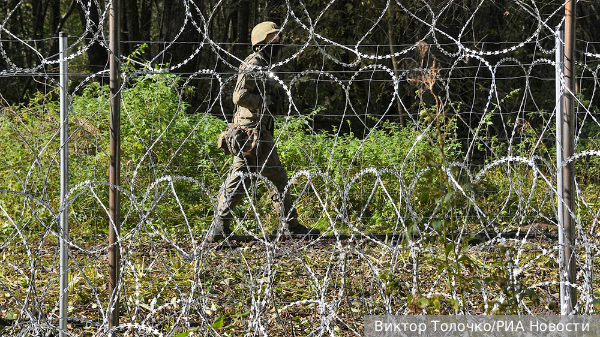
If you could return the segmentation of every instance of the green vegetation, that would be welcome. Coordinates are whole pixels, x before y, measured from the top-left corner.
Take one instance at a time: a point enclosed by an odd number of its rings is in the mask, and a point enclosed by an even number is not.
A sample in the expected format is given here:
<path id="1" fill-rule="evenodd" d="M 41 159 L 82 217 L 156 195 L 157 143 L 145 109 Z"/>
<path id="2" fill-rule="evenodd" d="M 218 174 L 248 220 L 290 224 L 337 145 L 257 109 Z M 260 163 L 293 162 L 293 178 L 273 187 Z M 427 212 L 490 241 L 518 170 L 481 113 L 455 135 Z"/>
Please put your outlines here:
<path id="1" fill-rule="evenodd" d="M 123 89 L 121 139 L 122 274 L 121 323 L 137 323 L 177 337 L 216 332 L 224 336 L 240 336 L 264 327 L 270 336 L 315 334 L 354 336 L 361 332 L 364 315 L 391 312 L 418 314 L 558 314 L 558 251 L 556 227 L 554 101 L 553 29 L 563 20 L 564 1 L 471 1 L 455 6 L 446 1 L 399 2 L 310 0 L 285 2 L 233 0 L 205 1 L 126 0 L 121 24 Z M 56 318 L 58 294 L 57 215 L 60 210 L 58 90 L 52 87 L 60 30 L 68 30 L 72 95 L 70 123 L 70 223 L 71 257 L 69 314 L 98 320 L 107 306 L 106 245 L 108 223 L 109 91 L 102 78 L 109 54 L 98 27 L 108 28 L 102 2 L 27 0 L 0 2 L 2 30 L 0 136 L 0 336 L 31 327 L 35 319 Z M 321 237 L 317 240 L 231 242 L 206 245 L 200 244 L 213 215 L 213 206 L 232 160 L 216 148 L 217 135 L 227 127 L 224 115 L 232 111 L 231 93 L 239 61 L 248 54 L 250 29 L 265 18 L 285 25 L 278 72 L 294 98 L 292 114 L 276 119 L 277 149 L 291 179 L 291 194 L 303 224 L 317 227 L 327 235 L 353 233 L 352 239 Z M 598 54 L 597 35 L 598 6 L 589 1 L 578 3 L 577 44 L 577 76 L 577 152 L 584 155 L 576 159 L 578 253 L 581 313 L 600 309 L 598 280 L 588 277 L 598 271 L 596 236 L 600 203 L 600 130 L 598 119 L 597 71 L 592 56 Z M 249 196 L 234 212 L 243 223 L 235 231 L 260 235 L 261 224 L 269 233 L 278 227 L 278 215 L 260 183 L 248 187 Z M 69 327 L 73 335 L 96 336 L 98 328 L 87 325 Z M 387 233 L 385 240 L 372 240 L 363 234 Z"/>
<path id="2" fill-rule="evenodd" d="M 203 231 L 210 222 L 212 202 L 225 178 L 231 158 L 222 154 L 216 147 L 216 136 L 227 127 L 223 120 L 207 114 L 189 114 L 176 75 L 158 74 L 135 78 L 123 92 L 121 137 L 122 141 L 123 210 L 136 213 L 152 209 L 152 216 L 164 230 L 174 231 L 183 224 L 181 206 L 196 230 Z M 426 161 L 441 155 L 425 131 L 386 122 L 361 139 L 354 135 L 323 131 L 311 134 L 310 117 L 279 118 L 277 125 L 278 149 L 282 161 L 290 173 L 303 172 L 292 186 L 294 196 L 300 196 L 297 208 L 306 222 L 323 220 L 323 207 L 341 209 L 343 201 L 356 212 L 350 215 L 350 222 L 359 223 L 362 230 L 387 231 L 391 219 L 398 219 L 402 183 L 409 184 L 413 176 L 425 168 Z M 24 192 L 41 199 L 54 209 L 58 208 L 59 164 L 57 154 L 60 146 L 57 133 L 58 115 L 57 93 L 53 91 L 45 95 L 40 94 L 28 104 L 4 108 L 0 134 L 10 142 L 2 148 L 4 189 Z M 85 87 L 80 94 L 73 97 L 70 125 L 71 138 L 70 142 L 71 188 L 86 181 L 95 182 L 106 181 L 105 173 L 108 166 L 108 88 L 93 82 Z M 95 193 L 81 192 L 85 185 L 72 192 L 78 197 L 70 209 L 76 213 L 95 208 L 107 200 L 107 186 L 90 184 Z M 264 198 L 257 201 L 258 210 L 276 220 L 277 215 L 269 210 L 270 202 Z M 21 198 L 3 200 L 13 216 L 20 212 Z M 73 214 L 83 229 L 94 219 L 83 214 Z M 174 190 L 169 189 L 170 180 L 159 180 L 165 176 L 193 178 L 194 182 L 173 179 Z M 325 205 L 318 205 L 314 194 L 326 196 Z M 135 226 L 138 218 L 133 216 L 123 226 Z M 361 171 L 366 167 L 376 168 L 380 173 Z M 322 221 L 321 229 L 327 229 L 330 221 Z M 378 192 L 368 200 L 374 187 Z M 30 168 L 22 163 L 34 163 Z M 389 196 L 381 191 L 384 186 Z M 459 155 L 458 151 L 449 154 Z"/>
<path id="3" fill-rule="evenodd" d="M 524 159 L 507 165 L 485 157 L 483 169 L 455 163 L 464 159 L 465 147 L 457 136 L 457 105 L 436 105 L 423 107 L 418 125 L 404 126 L 385 120 L 361 137 L 337 129 L 313 131 L 313 118 L 328 108 L 322 106 L 305 116 L 279 117 L 276 127 L 279 155 L 294 180 L 290 187 L 303 223 L 336 233 L 401 233 L 401 247 L 420 239 L 424 250 L 413 255 L 409 249 L 391 257 L 388 249 L 367 242 L 368 253 L 349 254 L 347 275 L 331 281 L 332 290 L 343 285 L 348 299 L 338 308 L 338 315 L 356 323 L 358 315 L 382 313 L 386 305 L 413 313 L 448 314 L 464 312 L 498 314 L 522 314 L 524 302 L 534 312 L 557 312 L 557 284 L 538 285 L 557 278 L 555 261 L 535 249 L 551 249 L 551 243 L 531 238 L 526 247 L 518 242 L 496 242 L 490 251 L 470 249 L 481 236 L 467 234 L 485 231 L 493 237 L 497 231 L 528 230 L 533 222 L 549 223 L 553 216 L 553 193 L 548 186 L 552 173 L 553 144 L 535 142 L 540 132 L 525 122 L 520 129 L 525 139 L 508 147 L 494 142 L 490 153 L 499 157 L 509 152 Z M 249 244 L 237 258 L 220 251 L 204 258 L 199 267 L 184 259 L 180 251 L 155 249 L 148 258 L 145 250 L 166 241 L 190 253 L 194 243 L 181 237 L 200 239 L 212 219 L 212 204 L 226 176 L 231 159 L 216 148 L 216 136 L 227 127 L 225 121 L 209 114 L 190 113 L 179 77 L 163 73 L 132 78 L 123 91 L 122 128 L 123 226 L 131 252 L 126 280 L 140 282 L 143 292 L 123 299 L 123 310 L 134 307 L 146 314 L 162 304 L 164 317 L 171 317 L 180 307 L 170 302 L 177 295 L 171 292 L 157 293 L 157 289 L 176 285 L 187 289 L 194 281 L 207 287 L 207 291 L 236 301 L 211 300 L 202 314 L 212 318 L 212 329 L 233 334 L 242 333 L 251 311 L 242 279 L 248 278 L 235 268 L 243 261 L 252 260 L 251 269 L 258 274 L 263 262 L 260 248 Z M 57 92 L 39 93 L 27 104 L 2 107 L 0 136 L 7 141 L 0 149 L 2 190 L 1 206 L 29 239 L 43 238 L 36 260 L 49 262 L 53 255 L 55 215 L 59 207 L 58 116 Z M 70 209 L 72 238 L 83 247 L 98 245 L 89 235 L 105 237 L 107 196 L 106 173 L 108 166 L 108 88 L 92 82 L 72 98 L 70 154 L 72 198 Z M 303 248 L 299 261 L 277 264 L 270 318 L 280 313 L 304 331 L 310 331 L 315 322 L 316 305 L 308 303 L 286 308 L 282 303 L 313 299 L 314 293 L 304 285 L 314 277 L 303 268 L 314 268 L 321 277 L 319 263 L 328 264 L 328 252 Z M 73 304 L 86 308 L 81 314 L 94 316 L 94 306 L 105 305 L 106 291 L 99 292 L 102 304 L 95 301 L 95 290 L 106 288 L 106 278 L 83 257 L 74 257 L 84 268 L 72 275 Z M 581 213 L 584 230 L 594 223 L 598 194 L 596 171 L 581 169 L 594 164 L 595 156 L 577 163 L 587 204 Z M 277 216 L 264 192 L 259 199 L 243 204 L 236 212 L 249 230 L 257 230 L 252 205 L 269 231 L 277 227 Z M 13 292 L 0 305 L 25 294 L 30 279 L 8 269 L 2 282 Z M 596 150 L 599 129 L 587 126 L 579 143 L 580 150 Z M 7 242 L 14 240 L 15 228 L 4 214 L 0 237 Z M 168 260 L 169 277 L 157 272 L 152 265 L 158 259 Z M 10 261 L 26 260 L 26 249 L 11 249 Z M 174 319 L 162 325 L 165 332 L 177 325 Z M 52 277 L 53 270 L 38 273 L 40 279 Z M 417 284 L 411 282 L 415 269 L 420 277 Z M 274 323 L 273 332 L 288 329 Z M 4 318 L 12 320 L 18 314 L 11 311 Z M 377 263 L 381 271 L 371 270 L 371 263 Z M 537 157 L 535 167 L 526 161 Z M 200 320 L 199 313 L 193 312 L 191 318 Z M 124 321 L 135 320 L 125 314 Z M 253 188 L 264 189 L 262 183 Z"/>
<path id="4" fill-rule="evenodd" d="M 438 232 L 443 228 L 457 229 L 459 224 L 447 222 L 461 219 L 471 226 L 502 226 L 520 217 L 542 222 L 553 218 L 552 184 L 554 144 L 536 141 L 540 132 L 526 122 L 521 125 L 522 141 L 515 142 L 510 148 L 492 140 L 485 168 L 478 173 L 477 166 L 454 165 L 464 159 L 465 145 L 457 138 L 456 106 L 439 104 L 422 109 L 419 124 L 405 127 L 389 121 L 381 122 L 362 137 L 336 129 L 316 131 L 311 127 L 315 115 L 326 113 L 326 107 L 320 107 L 307 116 L 279 117 L 276 127 L 279 155 L 294 181 L 290 187 L 302 220 L 325 231 L 333 223 L 342 231 L 388 232 L 408 227 L 413 233 L 431 225 Z M 227 127 L 225 121 L 209 114 L 190 113 L 185 98 L 194 88 L 186 87 L 182 90 L 178 76 L 161 73 L 133 78 L 122 92 L 123 102 L 121 130 L 123 209 L 128 215 L 124 227 L 138 226 L 139 216 L 150 210 L 150 221 L 167 231 L 187 231 L 188 224 L 201 233 L 210 222 L 213 201 L 226 177 L 231 157 L 225 156 L 216 147 L 216 136 Z M 58 107 L 56 90 L 45 94 L 39 93 L 29 103 L 1 108 L 0 136 L 7 141 L 0 149 L 3 190 L 29 194 L 46 226 L 52 222 L 51 209 L 58 210 L 59 170 Z M 71 208 L 72 215 L 84 229 L 93 219 L 89 210 L 99 211 L 100 203 L 107 200 L 107 185 L 96 183 L 105 181 L 108 162 L 108 88 L 92 81 L 73 97 L 70 121 L 70 184 L 75 201 Z M 590 203 L 595 205 L 597 176 L 594 168 L 597 157 L 587 157 L 578 162 L 578 176 Z M 598 128 L 587 124 L 577 145 L 580 151 L 597 149 Z M 15 218 L 23 211 L 23 197 L 5 192 L 3 207 Z M 275 227 L 277 217 L 263 192 L 263 198 L 254 201 L 258 213 L 273 221 L 266 221 Z M 524 159 L 507 164 L 492 160 L 510 154 Z M 594 218 L 593 209 L 589 207 L 582 216 L 591 222 Z M 247 204 L 238 211 L 238 217 L 248 217 Z M 476 208 L 484 213 L 475 218 Z"/>

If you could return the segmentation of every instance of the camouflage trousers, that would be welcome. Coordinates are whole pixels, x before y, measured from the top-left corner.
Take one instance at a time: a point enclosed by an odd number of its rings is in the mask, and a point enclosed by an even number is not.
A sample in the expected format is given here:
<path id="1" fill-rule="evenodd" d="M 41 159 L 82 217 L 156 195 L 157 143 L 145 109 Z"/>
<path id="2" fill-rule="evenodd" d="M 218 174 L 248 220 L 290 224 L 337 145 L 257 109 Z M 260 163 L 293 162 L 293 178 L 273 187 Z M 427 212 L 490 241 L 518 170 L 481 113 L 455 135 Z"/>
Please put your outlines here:
<path id="1" fill-rule="evenodd" d="M 253 173 L 259 174 L 272 182 L 274 189 L 268 184 L 265 184 L 269 190 L 270 198 L 274 205 L 276 211 L 279 213 L 283 212 L 285 217 L 284 222 L 287 222 L 289 228 L 293 228 L 298 225 L 297 212 L 292 206 L 289 190 L 285 192 L 282 199 L 279 195 L 286 187 L 288 183 L 287 172 L 280 162 L 272 133 L 261 128 L 255 156 L 234 156 L 233 164 L 230 170 L 226 187 L 223 193 L 219 196 L 218 203 L 215 215 L 224 220 L 229 220 L 233 218 L 232 209 L 238 205 L 251 187 L 251 178 L 247 177 L 243 178 L 238 174 Z"/>

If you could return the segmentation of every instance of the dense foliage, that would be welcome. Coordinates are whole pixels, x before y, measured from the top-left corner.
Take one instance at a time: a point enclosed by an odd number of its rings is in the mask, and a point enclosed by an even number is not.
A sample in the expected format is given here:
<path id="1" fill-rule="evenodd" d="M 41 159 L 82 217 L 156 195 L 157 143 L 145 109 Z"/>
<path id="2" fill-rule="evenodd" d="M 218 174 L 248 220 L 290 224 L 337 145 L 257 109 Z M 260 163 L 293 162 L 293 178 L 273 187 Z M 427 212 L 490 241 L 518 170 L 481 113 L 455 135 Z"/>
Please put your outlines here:
<path id="1" fill-rule="evenodd" d="M 216 147 L 216 136 L 227 127 L 224 121 L 211 115 L 189 114 L 178 86 L 181 82 L 175 75 L 159 74 L 137 78 L 123 91 L 122 140 L 122 167 L 124 193 L 134 195 L 147 206 L 162 199 L 147 189 L 165 176 L 194 178 L 201 186 L 184 182 L 177 183 L 177 193 L 188 214 L 202 229 L 208 223 L 213 200 L 225 178 L 231 157 L 225 156 Z M 353 181 L 366 166 L 381 170 L 388 169 L 402 172 L 400 178 L 410 181 L 410 177 L 423 168 L 421 159 L 440 156 L 433 143 L 425 140 L 414 143 L 414 139 L 424 137 L 416 128 L 401 128 L 397 125 L 387 122 L 364 137 L 359 138 L 353 134 L 340 135 L 335 132 L 311 132 L 311 118 L 307 117 L 281 117 L 277 123 L 278 150 L 282 161 L 292 175 L 298 172 L 308 172 L 298 177 L 294 186 L 302 186 L 308 180 L 314 179 L 314 193 L 322 193 L 324 188 L 337 188 L 340 199 L 331 201 L 334 205 L 348 193 L 350 202 L 359 206 L 364 200 L 365 189 L 373 188 L 377 178 L 366 173 L 359 183 Z M 58 207 L 59 164 L 57 155 L 60 144 L 56 127 L 59 106 L 53 98 L 57 93 L 53 91 L 45 95 L 39 94 L 27 104 L 3 108 L 0 134 L 10 141 L 2 148 L 4 189 L 26 192 L 34 196 L 49 192 L 50 200 L 44 200 Z M 70 153 L 71 181 L 76 183 L 104 181 L 108 163 L 108 87 L 93 82 L 85 87 L 81 94 L 73 97 L 70 119 Z M 170 197 L 170 201 L 158 208 L 162 214 L 154 216 L 171 227 L 181 223 L 180 206 Z M 376 225 L 385 230 L 385 212 L 393 212 L 387 216 L 395 218 L 392 204 L 380 209 L 369 210 L 365 216 L 365 227 Z M 308 197 L 300 201 L 298 207 L 305 220 L 318 219 L 321 215 L 320 207 L 314 205 L 315 199 L 308 193 Z M 93 208 L 97 200 L 90 196 L 77 199 L 77 210 L 84 211 Z M 390 174 L 388 189 L 398 195 L 399 179 Z M 315 172 L 333 178 L 332 182 L 323 181 L 309 175 Z M 100 200 L 106 200 L 107 186 L 102 186 L 97 191 Z M 7 205 L 12 212 L 19 213 L 19 203 Z M 131 205 L 132 200 L 124 199 L 124 209 L 140 207 Z M 262 199 L 258 207 L 268 208 L 271 204 Z M 155 187 L 162 191 L 163 187 L 158 183 Z M 24 167 L 22 163 L 35 163 Z"/>
<path id="2" fill-rule="evenodd" d="M 542 51 L 552 49 L 554 44 L 552 29 L 562 21 L 564 1 L 539 0 L 528 3 L 504 0 L 468 1 L 392 1 L 388 3 L 376 1 L 333 1 L 319 0 L 282 2 L 238 0 L 214 1 L 175 1 L 123 0 L 122 55 L 131 55 L 143 42 L 149 46 L 138 56 L 153 66 L 167 64 L 185 77 L 201 69 L 210 69 L 227 77 L 249 52 L 249 33 L 254 25 L 264 20 L 272 20 L 285 25 L 283 58 L 300 53 L 285 63 L 281 70 L 289 80 L 300 71 L 319 69 L 327 72 L 343 81 L 355 76 L 349 99 L 356 105 L 349 112 L 344 90 L 338 86 L 308 81 L 294 88 L 299 95 L 298 107 L 301 112 L 310 112 L 320 105 L 328 107 L 328 114 L 315 116 L 316 126 L 320 128 L 339 121 L 341 114 L 352 121 L 353 132 L 364 133 L 364 124 L 374 124 L 361 113 L 369 110 L 369 115 L 399 120 L 404 124 L 415 119 L 422 107 L 422 99 L 432 105 L 432 97 L 414 95 L 422 87 L 409 80 L 400 82 L 397 94 L 403 104 L 387 106 L 394 94 L 389 72 L 362 69 L 371 65 L 381 65 L 393 70 L 396 77 L 408 70 L 437 65 L 440 77 L 461 79 L 447 83 L 436 82 L 435 90 L 444 103 L 463 102 L 470 106 L 471 122 L 476 123 L 484 118 L 491 74 L 481 62 L 488 62 L 497 79 L 498 97 L 504 97 L 516 88 L 525 88 L 500 108 L 509 111 L 515 102 L 528 102 L 533 95 L 541 113 L 552 108 L 554 96 L 541 82 L 553 78 L 554 67 L 546 67 L 534 78 L 528 79 L 516 62 L 528 64 L 539 58 L 553 58 Z M 4 55 L 0 59 L 0 69 L 26 69 L 41 66 L 39 54 L 53 60 L 58 50 L 57 35 L 60 30 L 67 30 L 75 43 L 69 52 L 87 51 L 70 65 L 75 73 L 90 74 L 105 69 L 108 55 L 102 35 L 96 31 L 100 25 L 108 26 L 103 3 L 53 0 L 28 0 L 20 2 L 6 1 L 0 4 L 2 28 L 22 40 L 35 40 L 35 48 L 11 39 L 2 44 Z M 595 1 L 578 1 L 577 35 L 581 52 L 598 53 L 596 42 L 600 37 L 596 22 L 600 15 Z M 10 77 L 0 77 L 3 97 L 11 104 L 30 100 L 47 80 L 42 77 Z M 193 76 L 188 83 L 196 89 L 188 98 L 192 107 L 201 107 L 208 95 L 215 97 L 221 88 L 214 76 L 207 81 Z M 460 67 L 450 71 L 456 61 L 457 42 L 476 51 L 490 53 L 478 58 L 461 57 Z M 533 41 L 522 46 L 510 55 L 496 55 L 495 51 L 512 47 L 533 37 Z M 369 55 L 383 55 L 395 52 L 401 55 L 377 60 L 359 58 L 356 51 Z M 494 115 L 493 135 L 505 140 L 508 136 Z M 462 138 L 468 135 L 470 125 L 458 123 L 458 133 Z M 421 41 L 430 46 L 425 55 L 412 47 Z M 525 118 L 535 127 L 544 123 L 543 119 L 532 115 Z M 48 73 L 56 72 L 56 64 L 51 64 L 41 69 Z M 580 90 L 591 92 L 590 84 L 583 81 Z M 232 110 L 230 101 L 225 99 L 225 113 Z M 474 79 L 476 75 L 487 77 L 484 81 Z M 371 80 L 367 86 L 362 84 L 362 80 Z M 583 71 L 577 71 L 584 77 L 590 77 Z M 223 49 L 216 54 L 215 45 Z M 76 84 L 83 78 L 73 78 Z"/>
<path id="3" fill-rule="evenodd" d="M 457 133 L 456 118 L 453 114 L 436 116 L 435 107 L 421 111 L 422 126 L 406 127 L 387 121 L 363 135 L 338 133 L 339 126 L 317 132 L 312 127 L 312 117 L 327 107 L 321 107 L 305 116 L 280 117 L 277 121 L 278 153 L 294 180 L 291 186 L 302 220 L 312 224 L 320 224 L 326 230 L 332 219 L 322 218 L 327 214 L 347 219 L 341 223 L 363 230 L 379 232 L 398 230 L 405 226 L 441 225 L 445 219 L 459 215 L 464 218 L 471 204 L 467 197 L 448 182 L 444 168 L 451 166 L 467 194 L 472 193 L 490 223 L 499 224 L 523 212 L 540 220 L 548 220 L 553 212 L 545 180 L 552 175 L 552 164 L 548 164 L 546 173 L 534 171 L 526 164 L 514 164 L 508 173 L 503 165 L 490 166 L 479 180 L 475 180 L 453 163 L 464 155 Z M 152 220 L 166 229 L 185 228 L 189 220 L 201 231 L 210 223 L 214 201 L 225 179 L 231 158 L 216 148 L 216 136 L 227 127 L 222 119 L 206 114 L 190 113 L 185 98 L 190 88 L 181 86 L 182 80 L 174 75 L 165 73 L 134 78 L 123 92 L 122 139 L 123 208 L 130 215 L 129 226 L 135 225 L 146 209 L 153 209 Z M 1 149 L 3 189 L 23 192 L 46 199 L 40 201 L 58 208 L 59 172 L 58 105 L 55 99 L 57 93 L 53 91 L 46 94 L 38 93 L 29 103 L 3 107 L 0 134 L 6 141 Z M 108 87 L 92 82 L 72 99 L 70 152 L 72 185 L 106 181 L 108 162 Z M 536 144 L 536 130 L 531 125 L 523 125 L 524 140 L 510 147 L 511 154 L 529 158 L 536 155 L 550 162 L 555 155 L 553 148 Z M 76 198 L 78 214 L 73 215 L 85 228 L 99 210 L 99 200 L 106 201 L 107 185 L 94 185 L 97 198 L 89 194 Z M 595 156 L 579 162 L 581 182 L 596 183 L 597 175 L 588 166 L 595 163 Z M 597 148 L 598 128 L 587 126 L 584 131 L 587 138 L 579 142 L 581 150 Z M 14 216 L 22 211 L 20 197 L 2 199 L 4 205 Z M 264 195 L 257 204 L 260 213 L 268 214 L 275 222 L 277 217 Z M 508 155 L 506 144 L 492 142 L 496 156 Z M 174 179 L 172 192 L 165 177 L 188 177 L 194 181 Z M 522 208 L 523 196 L 529 194 L 532 207 Z M 80 186 L 73 191 L 74 196 L 85 187 Z M 237 214 L 243 217 L 245 204 Z M 45 214 L 50 225 L 52 214 Z M 332 200 L 321 200 L 318 196 L 326 196 Z M 188 220 L 182 218 L 182 208 Z"/>

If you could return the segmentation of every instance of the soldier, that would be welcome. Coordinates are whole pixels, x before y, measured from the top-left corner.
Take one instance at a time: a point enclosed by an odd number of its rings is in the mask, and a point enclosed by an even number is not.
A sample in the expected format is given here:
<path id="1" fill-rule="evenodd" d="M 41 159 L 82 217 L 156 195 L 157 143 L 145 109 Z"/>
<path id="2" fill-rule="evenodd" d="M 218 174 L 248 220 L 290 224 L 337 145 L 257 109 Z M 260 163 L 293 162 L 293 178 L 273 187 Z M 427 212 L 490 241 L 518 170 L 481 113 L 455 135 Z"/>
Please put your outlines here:
<path id="1" fill-rule="evenodd" d="M 268 67 L 277 54 L 280 38 L 279 28 L 274 22 L 262 22 L 253 28 L 251 38 L 253 52 L 240 66 L 240 71 L 233 95 L 235 106 L 235 112 L 232 129 L 235 129 L 234 145 L 231 151 L 234 158 L 225 190 L 219 197 L 214 220 L 207 239 L 210 243 L 225 237 L 234 238 L 230 226 L 233 219 L 232 209 L 240 203 L 245 193 L 245 186 L 250 186 L 250 180 L 247 176 L 242 183 L 242 177 L 236 173 L 258 173 L 271 181 L 276 189 L 270 189 L 269 193 L 276 210 L 283 213 L 283 222 L 287 225 L 283 235 L 320 235 L 318 230 L 300 225 L 297 219 L 297 211 L 292 206 L 289 190 L 281 198 L 278 194 L 284 191 L 288 181 L 287 173 L 279 159 L 273 138 L 274 124 L 272 115 L 278 110 L 282 110 L 282 95 L 278 83 L 268 76 L 269 72 Z"/>

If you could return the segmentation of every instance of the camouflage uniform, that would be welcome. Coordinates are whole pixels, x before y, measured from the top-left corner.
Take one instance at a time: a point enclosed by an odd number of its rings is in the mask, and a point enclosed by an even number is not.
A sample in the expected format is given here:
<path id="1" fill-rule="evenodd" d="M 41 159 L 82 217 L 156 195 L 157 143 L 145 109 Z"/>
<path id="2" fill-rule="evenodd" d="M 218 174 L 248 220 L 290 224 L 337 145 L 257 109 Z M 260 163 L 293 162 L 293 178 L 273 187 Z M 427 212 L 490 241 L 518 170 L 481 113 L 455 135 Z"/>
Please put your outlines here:
<path id="1" fill-rule="evenodd" d="M 279 213 L 282 207 L 278 193 L 283 192 L 288 183 L 287 173 L 279 159 L 273 138 L 273 114 L 280 108 L 271 103 L 277 101 L 278 83 L 266 76 L 270 55 L 263 51 L 257 51 L 246 58 L 240 67 L 240 72 L 233 96 L 236 107 L 233 123 L 247 130 L 254 129 L 258 134 L 258 143 L 255 156 L 235 155 L 225 191 L 219 198 L 216 215 L 229 223 L 232 218 L 231 210 L 240 203 L 246 192 L 244 186 L 249 189 L 250 183 L 250 178 L 246 178 L 242 184 L 242 177 L 234 174 L 239 172 L 243 174 L 249 172 L 258 173 L 271 181 L 276 189 L 268 191 L 276 209 Z M 298 226 L 297 211 L 292 207 L 289 191 L 283 196 L 283 209 L 284 219 L 290 229 Z"/>
<path id="2" fill-rule="evenodd" d="M 284 230 L 285 235 L 319 235 L 319 230 L 306 228 L 298 223 L 297 212 L 292 206 L 289 190 L 284 192 L 282 203 L 279 196 L 285 189 L 288 183 L 287 174 L 279 159 L 273 136 L 273 115 L 282 108 L 281 100 L 283 96 L 277 82 L 268 77 L 269 60 L 273 56 L 278 38 L 275 33 L 279 32 L 279 27 L 271 22 L 264 22 L 254 27 L 252 34 L 252 44 L 255 52 L 248 57 L 240 67 L 240 71 L 233 96 L 233 100 L 236 106 L 232 130 L 240 128 L 244 129 L 239 134 L 247 134 L 252 139 L 251 143 L 256 146 L 247 147 L 249 142 L 243 143 L 236 136 L 234 143 L 244 151 L 235 150 L 233 144 L 229 152 L 236 153 L 224 193 L 219 196 L 218 203 L 212 227 L 207 237 L 207 241 L 214 241 L 225 237 L 234 238 L 232 231 L 229 226 L 233 218 L 232 209 L 240 203 L 250 185 L 250 177 L 243 178 L 235 173 L 257 173 L 265 177 L 273 183 L 274 190 L 267 183 L 272 201 L 277 211 L 283 214 L 287 226 Z"/>

